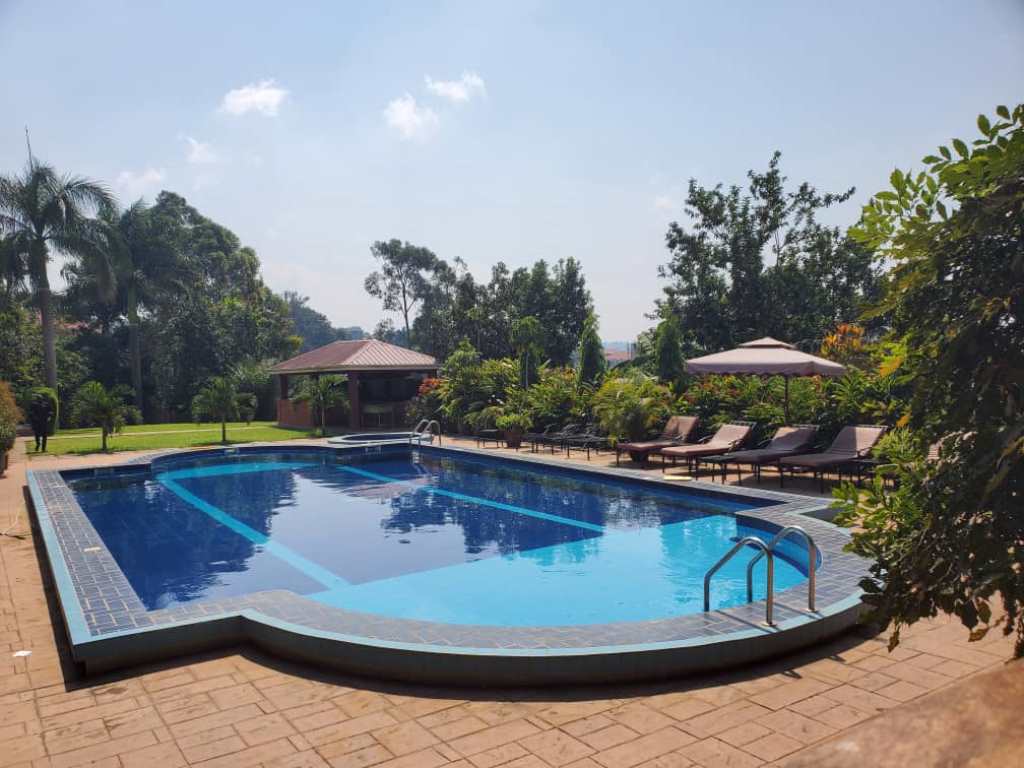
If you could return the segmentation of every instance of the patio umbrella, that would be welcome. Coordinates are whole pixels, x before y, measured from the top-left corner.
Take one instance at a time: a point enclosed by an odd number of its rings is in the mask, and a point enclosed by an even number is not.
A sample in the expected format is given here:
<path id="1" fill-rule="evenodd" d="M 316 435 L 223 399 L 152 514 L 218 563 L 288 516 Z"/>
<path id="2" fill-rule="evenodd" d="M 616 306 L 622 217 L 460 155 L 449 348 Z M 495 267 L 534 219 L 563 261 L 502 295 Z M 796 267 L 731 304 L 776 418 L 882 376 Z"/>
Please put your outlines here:
<path id="1" fill-rule="evenodd" d="M 783 376 L 785 384 L 785 419 L 789 422 L 789 378 L 796 376 L 822 376 L 837 377 L 844 374 L 845 367 L 837 363 L 799 351 L 792 345 L 767 337 L 740 345 L 735 349 L 696 358 L 686 361 L 686 371 L 696 374 Z"/>

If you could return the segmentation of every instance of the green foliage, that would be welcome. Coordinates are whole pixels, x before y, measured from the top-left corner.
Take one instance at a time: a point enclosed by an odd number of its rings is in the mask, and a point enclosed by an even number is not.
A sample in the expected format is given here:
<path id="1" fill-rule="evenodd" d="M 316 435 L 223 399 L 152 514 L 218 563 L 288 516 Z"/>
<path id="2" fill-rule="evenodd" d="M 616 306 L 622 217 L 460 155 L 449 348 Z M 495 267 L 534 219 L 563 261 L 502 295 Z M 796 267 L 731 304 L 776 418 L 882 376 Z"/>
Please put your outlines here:
<path id="1" fill-rule="evenodd" d="M 534 316 L 526 316 L 513 323 L 512 332 L 513 345 L 519 359 L 520 383 L 521 388 L 527 388 L 537 380 L 537 370 L 540 364 L 540 357 L 542 353 L 542 342 L 545 334 L 541 323 Z"/>
<path id="2" fill-rule="evenodd" d="M 13 449 L 16 442 L 16 437 L 17 433 L 15 425 L 7 422 L 0 422 L 0 474 L 2 474 L 3 466 L 4 454 Z"/>
<path id="3" fill-rule="evenodd" d="M 379 264 L 379 269 L 366 277 L 364 287 L 370 295 L 381 300 L 384 311 L 399 311 L 403 316 L 406 339 L 411 337 L 411 316 L 417 304 L 423 300 L 429 289 L 427 274 L 437 266 L 438 258 L 428 249 L 393 239 L 386 242 L 377 240 L 371 247 L 371 253 Z"/>
<path id="4" fill-rule="evenodd" d="M 563 426 L 567 423 L 586 420 L 590 411 L 590 402 L 594 389 L 588 385 L 579 385 L 577 376 L 571 369 L 542 366 L 539 372 L 539 380 L 528 389 L 524 394 L 528 411 L 534 424 L 540 427 L 551 425 Z"/>
<path id="5" fill-rule="evenodd" d="M 637 372 L 627 377 L 608 377 L 593 396 L 592 407 L 598 423 L 613 441 L 642 439 L 665 422 L 671 413 L 672 397 L 668 388 L 642 373 Z"/>
<path id="6" fill-rule="evenodd" d="M 688 229 L 673 221 L 665 238 L 672 257 L 658 272 L 670 282 L 657 306 L 660 317 L 678 316 L 685 335 L 692 340 L 697 352 L 716 352 L 765 335 L 797 341 L 819 340 L 839 322 L 855 320 L 865 298 L 875 295 L 877 278 L 870 250 L 815 220 L 818 211 L 846 201 L 854 190 L 822 194 L 806 183 L 789 192 L 779 168 L 779 153 L 774 154 L 765 173 L 749 172 L 749 187 L 706 188 L 691 180 L 684 210 L 691 223 Z M 765 267 L 766 256 L 772 256 L 773 265 Z"/>
<path id="7" fill-rule="evenodd" d="M 90 426 L 99 427 L 101 431 L 101 450 L 106 452 L 108 436 L 119 433 L 125 425 L 139 418 L 137 410 L 126 404 L 124 394 L 124 388 L 120 387 L 109 390 L 98 381 L 89 381 L 80 387 L 76 393 L 71 408 L 74 423 L 80 426 Z"/>
<path id="8" fill-rule="evenodd" d="M 670 315 L 660 323 L 655 333 L 654 350 L 654 362 L 659 380 L 671 385 L 681 380 L 684 374 L 685 366 L 685 361 L 683 353 L 683 338 L 678 319 L 674 315 Z"/>
<path id="9" fill-rule="evenodd" d="M 31 155 L 23 174 L 0 177 L 0 233 L 6 237 L 5 249 L 10 251 L 5 261 L 9 271 L 7 279 L 21 279 L 10 273 L 10 264 L 18 264 L 32 287 L 35 303 L 39 310 L 42 329 L 44 377 L 46 385 L 55 390 L 58 386 L 56 346 L 56 318 L 47 269 L 51 256 L 51 249 L 58 251 L 71 263 L 89 262 L 95 265 L 97 274 L 105 272 L 104 263 L 91 236 L 95 228 L 89 214 L 112 205 L 112 197 L 103 185 L 82 177 L 59 174 L 53 167 L 37 162 Z"/>
<path id="10" fill-rule="evenodd" d="M 54 435 L 59 418 L 59 399 L 56 391 L 46 387 L 36 387 L 30 391 L 28 413 L 30 422 L 36 434 L 49 436 Z"/>
<path id="11" fill-rule="evenodd" d="M 0 423 L 6 423 L 16 425 L 21 422 L 23 415 L 21 410 L 18 406 L 14 394 L 13 390 L 8 382 L 0 381 Z"/>
<path id="12" fill-rule="evenodd" d="M 607 367 L 603 345 L 598 332 L 597 318 L 591 314 L 585 324 L 579 341 L 577 371 L 579 384 L 593 386 L 599 383 L 605 374 Z"/>
<path id="13" fill-rule="evenodd" d="M 893 623 L 892 644 L 898 643 L 902 627 L 941 611 L 956 614 L 976 639 L 996 625 L 1017 636 L 1016 655 L 1024 655 L 1024 518 L 1020 515 L 1024 488 L 1024 260 L 1024 104 L 1012 109 L 999 106 L 996 120 L 978 119 L 981 136 L 969 145 L 959 139 L 923 159 L 927 169 L 915 174 L 893 171 L 892 189 L 878 193 L 866 206 L 855 236 L 894 263 L 886 295 L 876 311 L 892 317 L 894 346 L 886 368 L 911 383 L 912 391 L 904 421 L 928 443 L 951 435 L 943 444 L 944 460 L 929 463 L 905 462 L 899 466 L 899 489 L 887 498 L 877 488 L 863 500 L 850 491 L 839 498 L 847 519 L 860 525 L 852 546 L 877 560 L 864 587 L 880 618 Z"/>
<path id="14" fill-rule="evenodd" d="M 243 408 L 255 406 L 254 397 L 250 394 L 239 393 L 237 383 L 231 376 L 218 376 L 208 381 L 192 400 L 192 415 L 197 423 L 210 422 L 220 422 L 222 430 L 221 442 L 227 444 L 227 422 L 239 420 Z"/>
<path id="15" fill-rule="evenodd" d="M 495 426 L 500 429 L 508 431 L 517 431 L 522 432 L 532 428 L 533 421 L 529 414 L 521 411 L 515 411 L 507 410 L 499 416 L 495 418 Z"/>
<path id="16" fill-rule="evenodd" d="M 347 378 L 343 376 L 326 375 L 302 378 L 297 390 L 292 399 L 297 402 L 306 402 L 310 404 L 314 421 L 318 424 L 321 436 L 326 436 L 327 413 L 333 409 L 340 409 L 348 413 L 349 405 L 347 390 Z"/>
<path id="17" fill-rule="evenodd" d="M 519 367 L 513 360 L 481 360 L 479 354 L 465 339 L 445 363 L 438 395 L 442 404 L 440 409 L 449 430 L 460 432 L 474 426 L 478 413 L 487 407 L 504 403 L 519 381 Z"/>
<path id="18" fill-rule="evenodd" d="M 927 453 L 926 446 L 923 445 L 919 435 L 906 428 L 899 427 L 887 431 L 878 442 L 872 452 L 874 457 L 884 461 L 891 465 L 908 465 L 922 460 Z"/>

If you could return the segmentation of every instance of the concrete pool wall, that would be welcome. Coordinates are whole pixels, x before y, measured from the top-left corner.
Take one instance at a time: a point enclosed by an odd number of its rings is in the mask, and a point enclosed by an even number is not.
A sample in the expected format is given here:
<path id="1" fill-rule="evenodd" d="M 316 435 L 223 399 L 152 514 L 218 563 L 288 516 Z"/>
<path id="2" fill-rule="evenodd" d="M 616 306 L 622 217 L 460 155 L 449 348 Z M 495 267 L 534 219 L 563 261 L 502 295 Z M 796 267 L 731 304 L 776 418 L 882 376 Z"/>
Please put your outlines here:
<path id="1" fill-rule="evenodd" d="M 293 593 L 278 590 L 148 612 L 77 503 L 60 471 L 29 471 L 28 485 L 74 656 L 91 673 L 247 641 L 282 656 L 360 674 L 415 681 L 480 685 L 554 684 L 640 680 L 734 666 L 813 644 L 856 624 L 862 610 L 858 582 L 866 571 L 866 561 L 843 551 L 847 532 L 816 518 L 828 515 L 828 501 L 773 492 L 688 483 L 685 492 L 761 504 L 742 513 L 773 528 L 798 523 L 815 537 L 824 564 L 818 575 L 817 612 L 807 612 L 807 583 L 776 593 L 776 626 L 764 626 L 764 601 L 703 613 L 658 620 L 582 626 L 484 627 L 390 618 L 333 608 Z M 312 452 L 342 461 L 390 453 L 482 456 L 471 449 L 398 446 L 367 447 L 241 448 L 175 452 L 143 463 L 66 472 L 68 477 L 143 472 L 175 459 L 203 456 Z M 658 489 L 680 491 L 675 483 L 630 470 L 555 466 L 535 457 L 487 457 L 491 461 L 598 479 L 605 478 Z"/>

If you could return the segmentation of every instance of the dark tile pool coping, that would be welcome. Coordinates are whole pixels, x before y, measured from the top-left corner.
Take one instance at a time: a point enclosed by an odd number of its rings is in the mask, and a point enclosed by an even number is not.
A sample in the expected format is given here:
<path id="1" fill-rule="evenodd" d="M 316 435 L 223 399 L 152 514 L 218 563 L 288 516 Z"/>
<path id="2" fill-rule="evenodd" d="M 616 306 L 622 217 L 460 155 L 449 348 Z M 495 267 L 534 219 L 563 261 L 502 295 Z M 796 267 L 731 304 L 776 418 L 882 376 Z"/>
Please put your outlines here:
<path id="1" fill-rule="evenodd" d="M 499 457 L 472 449 L 431 446 L 322 447 L 269 445 L 222 449 L 169 451 L 112 467 L 28 471 L 28 484 L 75 659 L 94 672 L 247 640 L 283 655 L 362 673 L 433 682 L 489 684 L 595 682 L 649 678 L 745 663 L 819 641 L 856 623 L 861 611 L 859 581 L 866 571 L 866 561 L 843 550 L 849 533 L 819 518 L 828 518 L 829 500 L 763 490 L 676 482 L 629 469 L 557 465 L 529 455 Z M 382 454 L 412 452 L 436 455 L 461 455 L 499 464 L 529 465 L 560 474 L 619 480 L 651 488 L 761 504 L 737 514 L 770 527 L 799 524 L 813 536 L 823 562 L 817 578 L 817 611 L 807 611 L 807 582 L 775 594 L 775 626 L 765 626 L 765 600 L 709 612 L 656 620 L 577 626 L 505 627 L 459 625 L 394 618 L 338 609 L 282 589 L 148 612 L 76 500 L 64 478 L 150 471 L 150 467 L 194 456 L 275 453 L 327 455 L 334 460 L 365 460 Z"/>

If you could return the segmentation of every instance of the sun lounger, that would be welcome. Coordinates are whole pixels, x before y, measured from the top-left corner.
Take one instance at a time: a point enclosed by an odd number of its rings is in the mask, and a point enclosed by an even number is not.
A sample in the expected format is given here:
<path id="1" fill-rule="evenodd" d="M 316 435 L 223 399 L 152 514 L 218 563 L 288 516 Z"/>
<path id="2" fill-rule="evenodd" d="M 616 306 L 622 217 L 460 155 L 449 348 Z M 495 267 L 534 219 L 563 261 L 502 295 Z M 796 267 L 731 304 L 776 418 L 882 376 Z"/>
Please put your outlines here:
<path id="1" fill-rule="evenodd" d="M 646 465 L 650 455 L 662 448 L 684 444 L 689 438 L 698 423 L 698 417 L 677 415 L 670 417 L 660 437 L 651 441 L 646 441 L 619 443 L 616 446 L 616 463 L 618 466 L 621 453 L 628 453 L 633 461 Z"/>
<path id="2" fill-rule="evenodd" d="M 819 482 L 823 493 L 825 474 L 830 470 L 841 471 L 844 466 L 850 465 L 869 454 L 886 430 L 886 426 L 874 425 L 845 426 L 839 433 L 825 452 L 793 455 L 779 459 L 780 488 L 784 485 L 785 474 L 787 470 L 792 474 L 811 472 Z"/>
<path id="3" fill-rule="evenodd" d="M 670 458 L 674 467 L 679 460 L 684 460 L 688 465 L 694 463 L 699 457 L 728 453 L 739 447 L 749 436 L 753 427 L 753 423 L 747 422 L 735 422 L 722 425 L 711 437 L 704 442 L 696 444 L 667 447 L 661 449 L 656 452 L 662 459 L 662 471 L 665 471 L 667 462 Z"/>
<path id="4" fill-rule="evenodd" d="M 720 466 L 722 471 L 722 483 L 726 482 L 729 465 L 735 465 L 739 480 L 742 480 L 742 469 L 744 465 L 751 467 L 756 480 L 760 481 L 760 471 L 762 466 L 776 463 L 782 458 L 799 454 L 806 451 L 813 446 L 818 430 L 816 425 L 781 426 L 768 443 L 759 448 L 703 457 L 697 459 L 699 475 L 699 463 L 704 462 Z"/>

